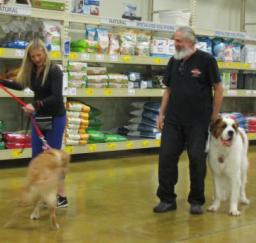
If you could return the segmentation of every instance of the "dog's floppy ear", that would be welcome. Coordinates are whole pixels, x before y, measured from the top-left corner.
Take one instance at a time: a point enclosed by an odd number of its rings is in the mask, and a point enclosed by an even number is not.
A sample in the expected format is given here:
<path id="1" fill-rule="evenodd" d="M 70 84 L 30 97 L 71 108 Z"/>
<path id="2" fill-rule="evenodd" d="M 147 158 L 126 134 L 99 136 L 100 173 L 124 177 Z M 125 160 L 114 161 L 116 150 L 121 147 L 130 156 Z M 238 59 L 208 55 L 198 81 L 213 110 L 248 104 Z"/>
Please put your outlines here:
<path id="1" fill-rule="evenodd" d="M 210 127 L 210 132 L 213 132 L 214 128 L 218 126 L 218 124 L 220 124 L 223 120 L 221 116 L 219 116 L 216 120 L 211 122 Z"/>

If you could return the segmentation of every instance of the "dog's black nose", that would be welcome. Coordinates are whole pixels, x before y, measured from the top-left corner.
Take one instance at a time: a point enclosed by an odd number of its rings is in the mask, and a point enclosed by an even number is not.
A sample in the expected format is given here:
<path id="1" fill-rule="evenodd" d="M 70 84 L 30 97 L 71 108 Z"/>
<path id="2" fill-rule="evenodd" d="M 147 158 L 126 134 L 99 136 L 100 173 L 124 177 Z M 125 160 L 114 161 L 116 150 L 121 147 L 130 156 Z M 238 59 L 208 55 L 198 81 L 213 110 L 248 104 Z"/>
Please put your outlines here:
<path id="1" fill-rule="evenodd" d="M 234 133 L 234 131 L 230 130 L 229 132 L 228 130 L 228 135 L 229 137 L 233 137 Z"/>

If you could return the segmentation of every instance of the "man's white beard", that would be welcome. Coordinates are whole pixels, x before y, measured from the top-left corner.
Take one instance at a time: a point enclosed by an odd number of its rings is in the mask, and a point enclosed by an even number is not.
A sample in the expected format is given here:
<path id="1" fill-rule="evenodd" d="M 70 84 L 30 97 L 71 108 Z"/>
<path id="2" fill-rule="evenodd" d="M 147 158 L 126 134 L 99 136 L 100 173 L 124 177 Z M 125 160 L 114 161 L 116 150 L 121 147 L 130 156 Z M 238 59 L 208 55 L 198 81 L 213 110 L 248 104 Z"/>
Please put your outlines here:
<path id="1" fill-rule="evenodd" d="M 184 49 L 179 51 L 176 50 L 176 53 L 174 54 L 174 58 L 178 60 L 180 60 L 190 56 L 193 54 L 194 50 L 192 49 L 186 48 L 188 49 Z"/>

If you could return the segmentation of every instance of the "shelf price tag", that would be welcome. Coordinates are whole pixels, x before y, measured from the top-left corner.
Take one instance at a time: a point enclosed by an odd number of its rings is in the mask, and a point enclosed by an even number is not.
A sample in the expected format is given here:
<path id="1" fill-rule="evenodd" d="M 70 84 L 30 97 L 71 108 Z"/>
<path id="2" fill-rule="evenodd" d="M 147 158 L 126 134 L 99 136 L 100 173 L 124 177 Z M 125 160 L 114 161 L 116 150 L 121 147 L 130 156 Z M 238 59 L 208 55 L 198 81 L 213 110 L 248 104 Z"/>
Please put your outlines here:
<path id="1" fill-rule="evenodd" d="M 148 147 L 149 145 L 149 141 L 148 140 L 144 140 L 142 143 L 143 148 L 144 147 Z"/>
<path id="2" fill-rule="evenodd" d="M 94 94 L 94 89 L 90 88 L 86 88 L 85 91 L 86 95 L 89 96 L 93 96 Z"/>
<path id="3" fill-rule="evenodd" d="M 78 54 L 73 52 L 72 53 L 71 52 L 69 56 L 71 60 L 77 60 L 78 58 Z"/>
<path id="4" fill-rule="evenodd" d="M 58 51 L 52 51 L 51 54 L 51 58 L 56 59 L 62 58 L 61 57 L 61 53 Z"/>
<path id="5" fill-rule="evenodd" d="M 125 55 L 127 56 L 123 56 L 122 59 L 125 63 L 131 62 L 131 56 Z"/>
<path id="6" fill-rule="evenodd" d="M 21 149 L 12 149 L 11 152 L 11 157 L 14 158 L 20 158 L 22 153 L 21 154 Z"/>
<path id="7" fill-rule="evenodd" d="M 74 153 L 73 152 L 73 146 L 65 146 L 65 150 L 64 148 L 65 152 L 66 152 L 70 154 Z"/>
<path id="8" fill-rule="evenodd" d="M 157 64 L 161 64 L 161 58 L 154 58 L 154 63 Z"/>
<path id="9" fill-rule="evenodd" d="M 161 142 L 161 140 L 160 139 L 156 139 L 156 146 L 160 146 Z"/>
<path id="10" fill-rule="evenodd" d="M 248 139 L 251 140 L 256 140 L 256 133 L 248 133 Z"/>
<path id="11" fill-rule="evenodd" d="M 134 147 L 134 143 L 130 141 L 131 142 L 127 142 L 126 144 L 126 148 L 129 149 L 135 148 Z"/>
<path id="12" fill-rule="evenodd" d="M 96 60 L 99 61 L 104 61 L 105 57 L 103 54 L 96 54 Z"/>
<path id="13" fill-rule="evenodd" d="M 5 53 L 4 48 L 0 48 L 0 55 L 1 57 L 4 56 Z"/>
<path id="14" fill-rule="evenodd" d="M 235 90 L 227 90 L 227 94 L 230 96 L 236 96 L 237 95 L 237 91 Z"/>
<path id="15" fill-rule="evenodd" d="M 80 54 L 81 60 L 89 60 L 90 58 L 90 54 L 86 53 L 84 54 Z"/>
<path id="16" fill-rule="evenodd" d="M 88 151 L 91 152 L 96 152 L 97 148 L 98 147 L 94 144 L 89 144 L 88 147 Z"/>
<path id="17" fill-rule="evenodd" d="M 117 144 L 115 143 L 109 143 L 107 146 L 109 150 L 115 150 L 117 148 Z"/>
<path id="18" fill-rule="evenodd" d="M 109 88 L 105 88 L 104 91 L 104 96 L 112 96 L 113 94 L 113 90 Z"/>
<path id="19" fill-rule="evenodd" d="M 24 57 L 25 52 L 26 51 L 17 49 L 16 51 L 15 49 L 15 57 Z"/>
<path id="20" fill-rule="evenodd" d="M 251 65 L 248 63 L 244 63 L 241 65 L 243 69 L 247 69 L 251 68 Z"/>
<path id="21" fill-rule="evenodd" d="M 116 62 L 117 62 L 119 58 L 118 59 L 118 55 L 113 54 L 111 55 L 110 56 L 110 60 Z"/>
<path id="22" fill-rule="evenodd" d="M 253 94 L 252 90 L 246 90 L 245 94 L 246 92 L 246 95 L 251 96 Z"/>
<path id="23" fill-rule="evenodd" d="M 135 89 L 129 88 L 128 91 L 128 95 L 130 96 L 134 96 L 136 93 Z"/>

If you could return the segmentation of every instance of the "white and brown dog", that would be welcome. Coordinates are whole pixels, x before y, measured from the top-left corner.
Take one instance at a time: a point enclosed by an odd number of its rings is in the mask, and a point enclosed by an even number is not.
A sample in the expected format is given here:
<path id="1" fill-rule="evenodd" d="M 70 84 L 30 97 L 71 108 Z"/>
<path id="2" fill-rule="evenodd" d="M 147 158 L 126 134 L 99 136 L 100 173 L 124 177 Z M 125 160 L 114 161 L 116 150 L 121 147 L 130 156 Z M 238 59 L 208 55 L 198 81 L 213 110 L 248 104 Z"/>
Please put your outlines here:
<path id="1" fill-rule="evenodd" d="M 211 125 L 209 138 L 207 147 L 208 153 L 208 161 L 213 175 L 214 191 L 214 200 L 212 204 L 207 210 L 214 212 L 218 210 L 222 201 L 230 198 L 230 205 L 229 214 L 235 216 L 239 216 L 240 214 L 238 207 L 239 202 L 249 205 L 249 201 L 246 196 L 245 188 L 246 188 L 248 166 L 249 164 L 247 155 L 248 149 L 248 139 L 244 130 L 238 127 L 237 123 L 233 119 L 227 118 L 219 118 Z"/>

